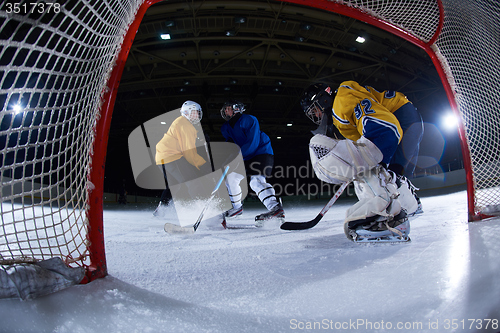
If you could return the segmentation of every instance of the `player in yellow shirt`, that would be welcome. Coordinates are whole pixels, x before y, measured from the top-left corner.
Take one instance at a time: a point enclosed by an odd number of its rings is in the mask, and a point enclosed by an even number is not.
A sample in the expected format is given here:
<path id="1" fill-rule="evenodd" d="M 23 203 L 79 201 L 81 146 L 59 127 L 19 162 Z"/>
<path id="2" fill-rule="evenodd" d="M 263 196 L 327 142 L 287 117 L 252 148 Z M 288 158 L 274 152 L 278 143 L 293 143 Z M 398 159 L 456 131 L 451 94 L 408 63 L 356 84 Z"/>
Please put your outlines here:
<path id="1" fill-rule="evenodd" d="M 204 145 L 196 141 L 204 140 L 200 123 L 203 114 L 201 106 L 197 103 L 192 101 L 185 101 L 180 110 L 181 115 L 173 121 L 168 130 L 160 141 L 156 144 L 156 164 L 161 166 L 169 184 L 170 190 L 175 185 L 184 183 L 190 180 L 206 175 L 212 171 L 207 157 L 202 157 L 196 147 Z M 156 216 L 161 216 L 161 206 L 166 202 L 160 201 L 159 205 L 154 214 Z M 187 188 L 190 195 L 193 199 L 197 193 L 196 189 Z M 162 195 L 162 199 L 166 196 Z M 176 194 L 172 193 L 173 197 Z"/>
<path id="2" fill-rule="evenodd" d="M 359 201 L 347 211 L 345 222 L 345 233 L 352 240 L 407 240 L 409 231 L 407 216 L 421 212 L 420 201 L 414 193 L 416 189 L 404 175 L 413 171 L 423 133 L 423 124 L 420 114 L 403 93 L 392 91 L 378 91 L 371 87 L 364 87 L 354 81 L 344 81 L 336 90 L 323 83 L 315 84 L 308 88 L 301 101 L 301 105 L 305 113 L 313 122 L 320 125 L 310 143 L 311 160 L 317 176 L 323 181 L 336 184 L 353 180 Z M 326 136 L 330 119 L 338 130 L 347 140 L 332 139 Z"/>

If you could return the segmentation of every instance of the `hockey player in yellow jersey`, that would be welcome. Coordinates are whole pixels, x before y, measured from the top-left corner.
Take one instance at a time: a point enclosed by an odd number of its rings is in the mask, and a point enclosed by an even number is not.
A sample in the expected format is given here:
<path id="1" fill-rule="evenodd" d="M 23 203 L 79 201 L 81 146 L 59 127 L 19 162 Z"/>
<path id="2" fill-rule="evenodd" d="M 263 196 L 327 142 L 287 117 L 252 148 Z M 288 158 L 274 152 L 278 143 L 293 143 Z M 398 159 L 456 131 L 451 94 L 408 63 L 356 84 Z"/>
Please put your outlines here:
<path id="1" fill-rule="evenodd" d="M 208 161 L 208 156 L 202 157 L 196 146 L 204 146 L 200 141 L 205 141 L 200 123 L 202 116 L 202 108 L 198 103 L 191 101 L 185 101 L 180 110 L 181 115 L 173 121 L 168 130 L 157 144 L 155 158 L 156 164 L 160 166 L 168 182 L 170 189 L 174 188 L 174 186 L 205 175 L 212 171 Z M 158 206 L 154 213 L 155 216 L 162 216 L 162 206 L 166 205 L 165 199 L 167 190 L 165 190 Z M 188 188 L 188 191 L 191 198 L 196 196 L 198 189 Z M 175 196 L 174 192 L 171 196 Z"/>
<path id="2" fill-rule="evenodd" d="M 192 119 L 187 117 L 183 114 L 174 120 L 168 130 L 160 141 L 156 144 L 156 154 L 155 159 L 157 165 L 168 164 L 175 161 L 182 162 L 188 170 L 194 170 L 193 167 L 200 171 L 200 167 L 206 164 L 206 160 L 198 154 L 196 147 L 196 143 L 198 136 L 198 132 L 202 129 L 195 127 L 200 121 L 200 116 L 193 116 Z M 198 113 L 197 109 L 187 112 L 185 114 Z M 189 105 L 190 101 L 186 101 L 183 106 L 186 109 Z M 198 108 L 194 103 L 191 108 Z"/>
<path id="3" fill-rule="evenodd" d="M 415 193 L 416 189 L 404 175 L 413 172 L 423 132 L 423 124 L 420 114 L 403 93 L 388 90 L 380 91 L 368 86 L 365 87 L 354 81 L 344 81 L 336 89 L 322 83 L 310 85 L 301 101 L 301 105 L 306 115 L 319 126 L 310 142 L 311 161 L 318 178 L 326 182 L 336 184 L 353 181 L 359 201 L 347 211 L 344 227 L 346 235 L 354 241 L 408 240 L 409 224 L 407 216 L 422 212 L 420 201 Z M 327 136 L 328 126 L 332 123 L 346 140 L 333 139 Z"/>

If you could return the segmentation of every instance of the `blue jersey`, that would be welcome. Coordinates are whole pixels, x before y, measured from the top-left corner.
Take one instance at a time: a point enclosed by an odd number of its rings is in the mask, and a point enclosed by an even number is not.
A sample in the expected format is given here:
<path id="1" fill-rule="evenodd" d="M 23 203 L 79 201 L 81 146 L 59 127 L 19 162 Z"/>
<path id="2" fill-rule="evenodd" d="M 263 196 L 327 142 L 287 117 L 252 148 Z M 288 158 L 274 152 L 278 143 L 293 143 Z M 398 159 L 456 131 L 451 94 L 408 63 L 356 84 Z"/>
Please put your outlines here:
<path id="1" fill-rule="evenodd" d="M 258 155 L 267 154 L 273 155 L 273 152 L 270 139 L 268 135 L 261 131 L 257 118 L 251 115 L 241 114 L 242 115 L 237 115 L 222 125 L 221 132 L 226 141 L 231 141 L 237 144 L 240 148 L 243 156 L 243 160 L 248 160 Z"/>

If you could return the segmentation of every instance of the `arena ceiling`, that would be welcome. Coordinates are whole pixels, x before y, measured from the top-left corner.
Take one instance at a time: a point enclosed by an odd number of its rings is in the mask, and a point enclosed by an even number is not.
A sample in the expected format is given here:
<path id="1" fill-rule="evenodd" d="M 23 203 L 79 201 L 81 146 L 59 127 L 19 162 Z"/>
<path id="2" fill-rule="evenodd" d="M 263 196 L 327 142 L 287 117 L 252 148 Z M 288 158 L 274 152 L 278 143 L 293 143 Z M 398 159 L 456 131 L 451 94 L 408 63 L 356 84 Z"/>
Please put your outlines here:
<path id="1" fill-rule="evenodd" d="M 315 126 L 304 115 L 299 105 L 300 97 L 309 85 L 316 82 L 328 83 L 335 87 L 345 80 L 355 80 L 364 85 L 370 85 L 381 90 L 391 89 L 404 92 L 425 115 L 429 101 L 446 100 L 440 79 L 430 58 L 422 49 L 396 36 L 358 20 L 330 12 L 285 2 L 268 0 L 250 1 L 200 1 L 173 0 L 156 3 L 149 8 L 138 30 L 124 69 L 115 105 L 109 145 L 126 145 L 126 139 L 132 130 L 149 119 L 180 107 L 185 100 L 192 100 L 201 104 L 204 114 L 202 122 L 205 131 L 213 141 L 223 140 L 219 130 L 223 120 L 220 115 L 220 109 L 224 101 L 230 98 L 241 100 L 246 106 L 246 111 L 259 119 L 262 130 L 270 136 L 278 158 L 297 156 L 297 146 L 307 154 L 306 145 Z M 356 42 L 357 37 L 366 38 L 364 43 Z M 161 34 L 169 34 L 169 39 L 162 39 Z"/>

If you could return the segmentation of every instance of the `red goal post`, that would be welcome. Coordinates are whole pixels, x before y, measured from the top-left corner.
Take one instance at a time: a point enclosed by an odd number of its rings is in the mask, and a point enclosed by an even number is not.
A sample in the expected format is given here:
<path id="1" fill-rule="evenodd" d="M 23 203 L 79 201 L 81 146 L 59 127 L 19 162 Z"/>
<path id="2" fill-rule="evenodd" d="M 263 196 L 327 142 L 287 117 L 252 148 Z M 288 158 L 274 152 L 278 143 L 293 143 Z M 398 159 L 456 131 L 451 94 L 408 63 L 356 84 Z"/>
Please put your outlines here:
<path id="1" fill-rule="evenodd" d="M 4 265 L 60 257 L 70 266 L 84 266 L 87 272 L 85 282 L 107 275 L 103 228 L 103 188 L 105 159 L 112 112 L 122 72 L 137 30 L 147 9 L 161 0 L 103 0 L 90 3 L 74 0 L 62 1 L 62 11 L 37 15 L 0 11 L 0 104 L 2 108 L 0 119 L 0 165 L 1 195 L 0 264 Z M 495 207 L 500 207 L 499 176 L 500 114 L 491 109 L 500 96 L 497 88 L 485 88 L 497 83 L 500 66 L 497 45 L 498 28 L 487 22 L 500 22 L 499 8 L 491 8 L 490 1 L 446 0 L 430 0 L 412 1 L 388 0 L 368 1 L 282 0 L 288 2 L 334 12 L 363 21 L 390 32 L 424 49 L 432 60 L 440 76 L 452 108 L 462 121 L 459 128 L 463 158 L 467 176 L 469 221 L 480 219 L 496 213 Z"/>

